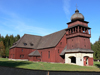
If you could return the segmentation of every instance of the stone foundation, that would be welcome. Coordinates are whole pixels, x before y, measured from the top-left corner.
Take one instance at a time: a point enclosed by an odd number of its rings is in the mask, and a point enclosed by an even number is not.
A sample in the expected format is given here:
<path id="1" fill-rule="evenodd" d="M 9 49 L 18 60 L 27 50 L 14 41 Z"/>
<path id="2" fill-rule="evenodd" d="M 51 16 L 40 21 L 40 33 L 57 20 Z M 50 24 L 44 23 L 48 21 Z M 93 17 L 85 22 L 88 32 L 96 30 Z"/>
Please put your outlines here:
<path id="1" fill-rule="evenodd" d="M 85 62 L 84 57 L 88 56 L 86 57 L 93 58 L 93 53 L 66 53 L 65 56 L 65 63 L 71 64 L 72 59 L 70 58 L 75 57 L 76 59 L 76 63 L 74 63 L 74 64 L 82 66 L 84 66 L 84 60 Z M 88 59 L 88 67 L 90 62 Z"/>

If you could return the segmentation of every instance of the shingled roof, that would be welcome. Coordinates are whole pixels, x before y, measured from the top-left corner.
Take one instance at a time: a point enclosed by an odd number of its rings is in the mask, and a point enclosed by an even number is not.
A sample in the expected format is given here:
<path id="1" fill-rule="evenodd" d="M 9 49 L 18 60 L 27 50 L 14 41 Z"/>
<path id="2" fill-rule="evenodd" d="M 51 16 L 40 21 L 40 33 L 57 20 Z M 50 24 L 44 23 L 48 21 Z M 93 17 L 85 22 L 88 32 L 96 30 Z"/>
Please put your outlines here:
<path id="1" fill-rule="evenodd" d="M 89 49 L 79 49 L 81 48 L 73 49 L 67 49 L 67 45 L 66 45 L 62 52 L 61 51 L 60 56 L 62 56 L 66 53 L 67 53 L 80 52 L 91 53 L 95 52 L 93 50 Z"/>
<path id="2" fill-rule="evenodd" d="M 45 36 L 39 36 L 35 35 L 23 34 L 25 35 L 21 38 L 16 42 L 15 42 L 13 46 L 9 48 L 20 47 L 27 48 L 40 49 L 52 47 L 55 47 L 64 35 L 66 33 L 65 30 L 65 29 L 62 30 Z M 32 45 L 31 46 L 31 44 L 32 44 Z"/>
<path id="3" fill-rule="evenodd" d="M 79 49 L 68 49 L 67 51 L 67 48 L 65 52 L 67 53 L 72 52 L 82 52 L 89 53 L 87 52 L 91 53 L 95 52 L 90 49 L 83 49 L 77 48 Z"/>
<path id="4" fill-rule="evenodd" d="M 67 44 L 60 54 L 60 56 L 63 56 L 65 53 L 67 48 Z"/>
<path id="5" fill-rule="evenodd" d="M 16 42 L 14 44 L 11 48 L 16 47 L 31 48 L 34 48 L 34 50 L 37 46 L 39 42 L 42 37 L 40 36 L 33 35 L 25 34 L 23 34 L 25 35 Z"/>
<path id="6" fill-rule="evenodd" d="M 51 47 L 55 47 L 64 35 L 66 33 L 65 30 L 61 30 L 61 31 L 56 32 L 52 34 L 42 37 L 37 47 L 37 49 L 47 48 Z"/>
<path id="7" fill-rule="evenodd" d="M 31 56 L 41 56 L 39 52 L 37 51 L 39 50 L 36 50 L 32 52 L 28 55 Z"/>

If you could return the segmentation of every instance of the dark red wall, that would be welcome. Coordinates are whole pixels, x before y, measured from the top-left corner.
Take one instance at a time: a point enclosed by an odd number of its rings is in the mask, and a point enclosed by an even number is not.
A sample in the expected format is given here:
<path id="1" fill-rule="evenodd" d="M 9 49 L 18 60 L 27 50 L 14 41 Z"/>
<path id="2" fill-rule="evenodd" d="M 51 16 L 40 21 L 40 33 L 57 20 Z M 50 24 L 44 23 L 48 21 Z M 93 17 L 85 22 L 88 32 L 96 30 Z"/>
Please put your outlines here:
<path id="1" fill-rule="evenodd" d="M 41 55 L 41 51 L 42 52 L 41 59 L 41 61 L 46 62 L 55 62 L 55 48 L 47 48 L 49 49 L 44 49 L 38 50 Z M 50 59 L 48 54 L 49 54 L 48 52 L 50 51 L 50 57 Z"/>
<path id="2" fill-rule="evenodd" d="M 41 57 L 33 56 L 29 56 L 28 59 L 30 61 L 41 61 Z"/>
<path id="3" fill-rule="evenodd" d="M 75 21 L 75 22 L 68 24 L 68 28 L 69 27 L 79 24 L 84 26 L 88 26 L 88 24 L 84 22 L 79 21 Z"/>
<path id="4" fill-rule="evenodd" d="M 89 61 L 89 65 L 92 66 L 93 66 L 93 58 L 89 58 L 88 61 Z"/>
<path id="5" fill-rule="evenodd" d="M 42 49 L 38 50 L 41 55 L 41 51 L 42 53 L 41 61 L 46 62 L 59 62 L 64 63 L 64 59 L 60 56 L 60 54 L 66 45 L 66 33 L 60 41 L 55 48 Z M 50 57 L 50 59 L 48 54 L 49 54 L 48 52 L 50 51 Z M 59 51 L 58 52 L 58 50 L 59 50 Z"/>
<path id="6" fill-rule="evenodd" d="M 8 58 L 16 59 L 28 59 L 28 54 L 32 52 L 33 51 L 35 50 L 33 49 L 23 48 L 12 48 L 11 50 L 10 48 L 9 55 L 10 57 Z M 25 55 L 21 58 L 20 55 Z M 23 49 L 23 51 L 21 50 Z M 13 56 L 14 54 L 14 58 Z"/>
<path id="7" fill-rule="evenodd" d="M 17 59 L 28 59 L 30 61 L 37 61 L 50 62 L 62 62 L 63 64 L 64 60 L 60 55 L 60 54 L 66 45 L 66 34 L 65 34 L 57 45 L 57 46 L 53 48 L 49 48 L 43 49 L 38 50 L 41 56 L 42 57 L 38 57 L 34 56 L 32 57 L 28 56 L 28 54 L 36 50 L 37 49 L 32 49 L 22 48 L 14 48 L 10 49 L 9 54 L 10 57 L 8 58 Z M 24 55 L 24 57 L 22 58 L 20 58 L 20 55 Z M 50 58 L 49 55 L 49 51 L 50 53 Z M 42 51 L 42 56 L 41 54 Z M 23 49 L 23 51 L 21 50 Z M 14 58 L 13 56 L 14 54 Z M 59 51 L 58 52 L 58 50 L 59 50 Z"/>
<path id="8" fill-rule="evenodd" d="M 29 61 L 33 61 L 33 56 L 29 56 L 28 59 Z"/>
<path id="9" fill-rule="evenodd" d="M 87 57 L 88 56 L 84 57 L 84 62 L 83 60 L 84 66 L 93 66 L 93 58 Z M 86 65 L 86 58 L 88 58 L 88 65 Z"/>
<path id="10" fill-rule="evenodd" d="M 74 38 L 69 38 L 67 41 L 68 45 L 67 43 L 67 49 L 71 49 L 80 48 L 87 49 L 91 49 L 90 43 L 90 39 L 89 38 L 81 37 L 72 37 Z"/>
<path id="11" fill-rule="evenodd" d="M 13 48 L 9 50 L 9 58 L 10 58 L 14 59 L 15 57 L 15 48 Z"/>
<path id="12" fill-rule="evenodd" d="M 64 60 L 60 55 L 60 54 L 66 45 L 67 45 L 66 34 L 65 34 L 61 40 L 55 48 L 55 62 L 63 62 L 64 64 L 65 60 L 64 62 L 65 58 Z M 58 52 L 59 49 L 59 54 Z M 61 43 L 62 41 L 62 45 Z"/>

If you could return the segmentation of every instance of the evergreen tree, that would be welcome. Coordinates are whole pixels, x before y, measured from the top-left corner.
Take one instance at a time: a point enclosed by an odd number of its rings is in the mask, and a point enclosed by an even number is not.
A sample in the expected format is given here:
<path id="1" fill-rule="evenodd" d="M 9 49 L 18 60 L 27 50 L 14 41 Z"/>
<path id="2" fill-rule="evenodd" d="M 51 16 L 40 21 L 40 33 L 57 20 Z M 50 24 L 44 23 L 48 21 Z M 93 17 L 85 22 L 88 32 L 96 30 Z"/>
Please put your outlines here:
<path id="1" fill-rule="evenodd" d="M 99 60 L 100 58 L 100 39 L 97 44 L 97 56 Z"/>
<path id="2" fill-rule="evenodd" d="M 15 42 L 19 40 L 20 39 L 20 35 L 17 35 L 15 38 Z"/>
<path id="3" fill-rule="evenodd" d="M 1 53 L 1 56 L 5 56 L 6 55 L 6 56 L 9 56 L 9 49 L 13 45 L 13 43 L 20 39 L 20 35 L 18 35 L 14 37 L 13 35 L 8 36 L 8 34 L 5 37 L 1 36 L 1 34 L 0 34 L 0 41 L 2 41 L 4 46 L 4 50 L 2 54 L 2 49 L 0 53 Z M 0 44 L 0 48 L 2 46 L 2 44 Z M 2 55 L 3 54 L 3 55 Z"/>
<path id="4" fill-rule="evenodd" d="M 1 41 L 0 44 L 0 57 L 3 56 L 1 57 L 5 57 L 5 47 L 3 43 L 3 41 Z"/>
<path id="5" fill-rule="evenodd" d="M 0 41 L 2 41 L 2 38 L 0 33 Z"/>
<path id="6" fill-rule="evenodd" d="M 94 59 L 98 59 L 97 53 L 98 55 L 97 50 L 98 52 L 98 41 L 97 41 L 93 44 L 93 48 L 92 49 L 94 52 L 93 57 L 94 55 Z"/>

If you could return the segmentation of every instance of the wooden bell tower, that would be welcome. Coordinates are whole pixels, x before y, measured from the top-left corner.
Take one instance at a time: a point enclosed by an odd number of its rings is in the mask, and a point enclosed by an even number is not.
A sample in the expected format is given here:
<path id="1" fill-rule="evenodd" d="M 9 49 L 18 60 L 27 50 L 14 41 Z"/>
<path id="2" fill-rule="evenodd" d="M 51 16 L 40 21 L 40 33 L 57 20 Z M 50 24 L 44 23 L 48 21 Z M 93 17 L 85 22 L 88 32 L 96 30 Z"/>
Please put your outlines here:
<path id="1" fill-rule="evenodd" d="M 88 23 L 90 22 L 84 21 L 84 16 L 80 13 L 79 12 L 77 9 L 75 12 L 75 14 L 73 14 L 71 18 L 71 22 L 67 23 L 68 24 L 68 28 L 66 29 L 66 33 L 67 45 L 67 49 L 78 49 L 76 48 L 85 49 L 91 49 L 90 42 L 91 32 L 91 28 L 88 27 Z"/>

